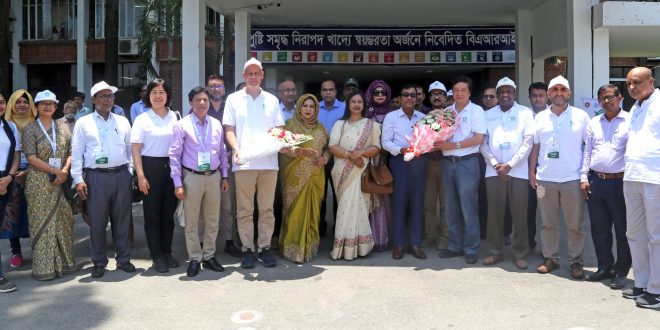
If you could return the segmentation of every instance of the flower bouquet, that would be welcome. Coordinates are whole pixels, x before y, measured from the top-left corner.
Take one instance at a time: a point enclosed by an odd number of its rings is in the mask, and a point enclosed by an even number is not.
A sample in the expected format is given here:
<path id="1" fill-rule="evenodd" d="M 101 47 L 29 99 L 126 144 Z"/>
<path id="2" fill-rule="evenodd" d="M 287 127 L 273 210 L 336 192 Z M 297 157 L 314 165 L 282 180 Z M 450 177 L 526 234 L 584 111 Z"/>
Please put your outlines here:
<path id="1" fill-rule="evenodd" d="M 435 110 L 430 112 L 416 123 L 413 127 L 413 132 L 412 137 L 405 136 L 409 143 L 409 151 L 404 154 L 404 160 L 409 161 L 420 155 L 431 151 L 433 147 L 434 142 L 439 141 L 447 141 L 454 133 L 460 121 L 458 113 L 450 108 L 446 108 L 442 110 Z"/>
<path id="2" fill-rule="evenodd" d="M 313 139 L 313 136 L 302 134 L 296 134 L 286 130 L 275 127 L 269 129 L 263 134 L 261 134 L 250 140 L 246 146 L 241 146 L 241 148 L 238 159 L 238 164 L 245 164 L 251 160 L 268 156 L 275 154 L 282 148 L 298 145 Z"/>

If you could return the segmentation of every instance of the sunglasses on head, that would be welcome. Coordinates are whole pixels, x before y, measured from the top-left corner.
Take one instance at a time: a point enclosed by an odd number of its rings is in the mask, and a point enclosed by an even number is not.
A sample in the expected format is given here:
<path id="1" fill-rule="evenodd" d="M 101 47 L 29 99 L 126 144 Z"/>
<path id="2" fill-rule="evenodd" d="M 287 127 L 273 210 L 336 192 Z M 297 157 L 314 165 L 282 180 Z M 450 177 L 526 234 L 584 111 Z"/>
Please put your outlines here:
<path id="1" fill-rule="evenodd" d="M 388 95 L 387 91 L 383 90 L 375 90 L 373 93 L 374 96 L 386 96 Z"/>

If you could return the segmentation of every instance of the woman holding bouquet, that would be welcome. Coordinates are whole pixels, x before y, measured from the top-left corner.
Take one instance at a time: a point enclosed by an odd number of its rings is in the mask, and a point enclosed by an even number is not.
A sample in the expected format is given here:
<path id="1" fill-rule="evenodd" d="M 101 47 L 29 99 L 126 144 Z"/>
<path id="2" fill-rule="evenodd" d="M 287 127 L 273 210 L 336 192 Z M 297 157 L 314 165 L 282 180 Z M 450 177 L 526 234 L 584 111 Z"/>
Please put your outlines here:
<path id="1" fill-rule="evenodd" d="M 374 243 L 368 217 L 372 204 L 370 195 L 362 192 L 360 178 L 366 167 L 368 160 L 380 153 L 380 126 L 372 120 L 366 118 L 365 100 L 360 91 L 354 91 L 347 96 L 346 107 L 343 117 L 334 124 L 330 137 L 329 147 L 330 151 L 335 157 L 335 161 L 331 174 L 336 189 L 338 204 L 335 227 L 335 237 L 331 257 L 336 260 L 341 258 L 352 260 L 359 256 L 365 256 L 373 249 Z"/>
<path id="2" fill-rule="evenodd" d="M 375 194 L 373 197 L 376 202 L 373 209 L 369 216 L 374 243 L 374 250 L 380 252 L 386 250 L 389 244 L 389 232 L 388 228 L 391 224 L 390 195 L 384 194 Z M 385 81 L 381 80 L 374 80 L 367 89 L 366 96 L 368 109 L 366 115 L 367 118 L 372 118 L 377 122 L 382 125 L 384 119 L 386 114 L 392 111 L 390 103 L 391 99 L 391 89 Z M 380 153 L 379 162 L 384 162 L 386 158 L 386 153 Z"/>
<path id="3" fill-rule="evenodd" d="M 324 193 L 325 172 L 324 167 L 330 156 L 327 150 L 328 135 L 322 124 L 318 122 L 319 102 L 313 94 L 305 94 L 299 98 L 295 108 L 295 115 L 286 122 L 285 129 L 295 134 L 311 135 L 313 139 L 293 147 L 287 152 L 280 155 L 280 178 L 282 185 L 284 216 L 280 236 L 280 245 L 285 258 L 298 263 L 309 262 L 317 253 L 320 240 L 319 231 L 320 208 Z"/>

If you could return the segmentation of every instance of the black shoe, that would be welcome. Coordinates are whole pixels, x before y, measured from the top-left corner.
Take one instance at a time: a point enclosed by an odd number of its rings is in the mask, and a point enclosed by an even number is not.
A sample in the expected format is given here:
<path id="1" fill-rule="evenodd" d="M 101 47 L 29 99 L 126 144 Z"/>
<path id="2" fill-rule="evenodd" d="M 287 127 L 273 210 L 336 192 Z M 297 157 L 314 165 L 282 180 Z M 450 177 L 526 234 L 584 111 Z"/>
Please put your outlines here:
<path id="1" fill-rule="evenodd" d="M 203 264 L 205 271 L 206 269 L 211 270 L 217 272 L 222 272 L 225 270 L 221 264 L 219 263 L 215 257 L 211 257 L 210 259 L 202 261 L 202 266 Z"/>
<path id="2" fill-rule="evenodd" d="M 234 245 L 232 241 L 230 240 L 228 240 L 224 249 L 224 253 L 225 252 L 231 256 L 237 258 L 243 257 L 242 256 L 242 251 Z"/>
<path id="3" fill-rule="evenodd" d="M 166 260 L 164 256 L 160 256 L 156 258 L 155 258 L 153 262 L 153 267 L 156 272 L 161 273 L 165 273 L 169 271 L 169 269 Z"/>
<path id="4" fill-rule="evenodd" d="M 165 260 L 168 268 L 177 268 L 180 266 L 178 262 L 174 259 L 172 255 L 168 253 L 168 254 L 165 255 Z"/>
<path id="5" fill-rule="evenodd" d="M 645 294 L 635 300 L 636 302 L 637 307 L 647 308 L 651 309 L 660 310 L 660 294 L 654 294 L 646 292 Z"/>
<path id="6" fill-rule="evenodd" d="M 270 252 L 270 249 L 266 248 L 259 252 L 258 255 L 258 260 L 266 267 L 271 268 L 276 266 L 277 264 L 276 260 L 273 258 Z"/>
<path id="7" fill-rule="evenodd" d="M 127 273 L 131 273 L 136 271 L 136 269 L 134 265 L 129 261 L 129 262 L 122 263 L 118 263 L 117 266 L 118 271 L 120 269 Z"/>
<path id="8" fill-rule="evenodd" d="M 451 258 L 464 255 L 463 254 L 463 252 L 455 252 L 449 249 L 441 249 L 439 253 L 439 257 L 442 258 Z"/>
<path id="9" fill-rule="evenodd" d="M 605 279 L 610 279 L 614 277 L 614 273 L 612 271 L 599 269 L 597 272 L 587 275 L 584 277 L 585 281 L 594 282 L 599 282 Z"/>
<path id="10" fill-rule="evenodd" d="M 247 251 L 243 251 L 243 257 L 240 266 L 245 269 L 251 269 L 255 267 L 255 263 L 254 254 L 252 250 L 250 249 L 245 250 Z"/>
<path id="11" fill-rule="evenodd" d="M 616 275 L 610 282 L 609 287 L 614 290 L 623 288 L 625 285 L 627 280 L 627 276 L 620 275 Z"/>
<path id="12" fill-rule="evenodd" d="M 193 277 L 197 275 L 199 275 L 198 274 L 200 270 L 200 262 L 195 260 L 191 260 L 187 269 L 187 276 L 189 277 Z"/>
<path id="13" fill-rule="evenodd" d="M 647 292 L 644 290 L 646 289 L 635 287 L 621 291 L 624 298 L 631 299 L 635 299 L 640 297 Z"/>
<path id="14" fill-rule="evenodd" d="M 94 278 L 100 278 L 104 276 L 105 272 L 105 266 L 93 266 L 91 273 L 91 276 Z"/>
<path id="15" fill-rule="evenodd" d="M 466 254 L 465 256 L 465 260 L 467 264 L 476 264 L 478 260 L 478 255 L 476 254 Z"/>

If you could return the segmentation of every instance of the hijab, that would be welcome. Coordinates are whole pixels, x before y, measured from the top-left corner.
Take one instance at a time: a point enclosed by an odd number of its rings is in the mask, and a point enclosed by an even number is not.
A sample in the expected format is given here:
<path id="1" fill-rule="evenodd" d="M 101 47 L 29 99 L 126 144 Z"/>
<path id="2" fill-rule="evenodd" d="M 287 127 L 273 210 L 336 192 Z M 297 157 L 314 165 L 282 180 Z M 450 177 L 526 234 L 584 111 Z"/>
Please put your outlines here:
<path id="1" fill-rule="evenodd" d="M 19 132 L 22 133 L 23 129 L 33 122 L 37 116 L 37 111 L 31 95 L 28 91 L 23 89 L 19 89 L 12 94 L 9 99 L 7 103 L 7 109 L 5 115 L 6 120 L 15 123 Z M 29 110 L 24 114 L 18 114 L 14 109 L 17 100 L 22 97 L 26 97 L 28 101 L 29 105 Z"/>
<path id="2" fill-rule="evenodd" d="M 365 96 L 367 104 L 366 118 L 373 118 L 377 115 L 384 115 L 388 113 L 392 110 L 390 104 L 391 98 L 392 98 L 390 86 L 386 82 L 382 80 L 375 80 L 370 84 L 368 88 Z M 373 93 L 378 87 L 382 88 L 387 92 L 387 96 L 385 100 L 382 104 L 375 104 L 374 99 Z"/>

